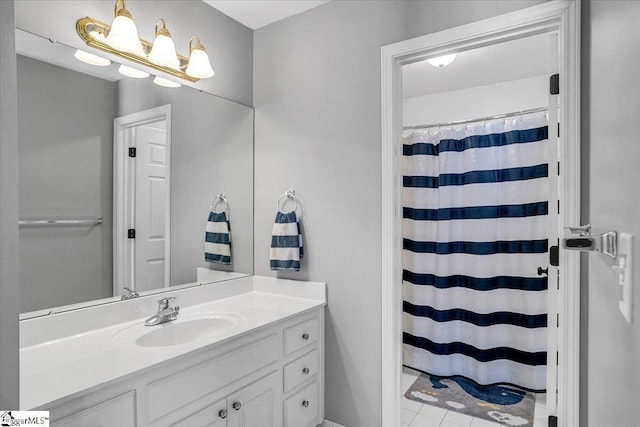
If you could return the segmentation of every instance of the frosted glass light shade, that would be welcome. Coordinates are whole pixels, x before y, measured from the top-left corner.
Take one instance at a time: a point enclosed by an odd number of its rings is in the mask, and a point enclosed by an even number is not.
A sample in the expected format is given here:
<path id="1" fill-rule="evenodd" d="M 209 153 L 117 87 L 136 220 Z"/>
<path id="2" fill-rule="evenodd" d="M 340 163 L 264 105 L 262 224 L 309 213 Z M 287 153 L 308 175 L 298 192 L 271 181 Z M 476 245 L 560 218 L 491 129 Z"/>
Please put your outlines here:
<path id="1" fill-rule="evenodd" d="M 111 64 L 111 61 L 105 58 L 83 51 L 78 49 L 74 54 L 74 57 L 82 62 L 92 65 L 99 66 L 107 66 Z"/>
<path id="2" fill-rule="evenodd" d="M 209 78 L 215 75 L 210 63 L 209 58 L 205 50 L 197 48 L 193 48 L 190 54 L 188 65 L 185 71 L 189 76 L 200 79 L 205 78 Z"/>
<path id="3" fill-rule="evenodd" d="M 118 70 L 119 73 L 125 76 L 133 78 L 145 78 L 149 76 L 150 74 L 141 70 L 140 70 L 121 64 Z"/>
<path id="4" fill-rule="evenodd" d="M 450 54 L 441 56 L 434 58 L 428 59 L 427 62 L 431 65 L 435 67 L 443 67 L 453 62 L 457 55 L 456 53 L 452 53 L 454 54 Z"/>
<path id="5" fill-rule="evenodd" d="M 146 56 L 138 35 L 137 29 L 133 20 L 127 16 L 123 15 L 117 15 L 114 19 L 109 32 L 105 40 L 108 45 L 114 49 L 134 54 L 141 57 L 145 57 Z"/>
<path id="6" fill-rule="evenodd" d="M 180 63 L 177 57 L 175 46 L 170 36 L 167 36 L 163 34 L 158 34 L 154 40 L 151 51 L 148 57 L 149 61 L 157 65 L 163 66 L 177 70 L 180 70 Z"/>
<path id="7" fill-rule="evenodd" d="M 158 76 L 156 76 L 153 81 L 155 84 L 163 87 L 172 88 L 176 88 L 181 86 L 182 85 L 178 83 Z"/>

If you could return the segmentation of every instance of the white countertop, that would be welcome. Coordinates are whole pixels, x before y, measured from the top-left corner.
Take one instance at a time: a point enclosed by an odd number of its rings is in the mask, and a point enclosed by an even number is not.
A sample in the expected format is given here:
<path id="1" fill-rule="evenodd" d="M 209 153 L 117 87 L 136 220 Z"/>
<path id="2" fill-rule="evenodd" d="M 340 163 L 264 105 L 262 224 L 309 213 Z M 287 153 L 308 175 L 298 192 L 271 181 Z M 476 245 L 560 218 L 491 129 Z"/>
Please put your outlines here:
<path id="1" fill-rule="evenodd" d="M 182 306 L 179 317 L 201 312 L 213 312 L 232 313 L 240 319 L 232 329 L 222 335 L 214 336 L 205 336 L 187 343 L 163 347 L 143 347 L 136 345 L 135 341 L 113 337 L 124 329 L 143 323 L 145 319 L 154 313 L 145 312 L 145 316 L 103 326 L 99 328 L 78 332 L 77 327 L 73 328 L 73 334 L 59 337 L 51 341 L 43 341 L 22 347 L 20 353 L 21 384 L 20 408 L 24 410 L 49 406 L 62 400 L 176 357 L 238 337 L 287 318 L 313 310 L 326 304 L 325 287 L 324 283 L 300 282 L 277 279 L 253 277 L 248 279 L 254 286 L 237 286 L 238 295 L 227 296 L 234 288 L 234 281 L 162 294 L 162 297 L 172 295 L 177 297 L 176 303 Z M 208 294 L 207 302 L 185 306 L 180 299 L 191 300 L 199 292 Z M 87 308 L 81 315 L 90 317 L 97 315 Z M 47 319 L 38 319 L 39 327 L 47 327 Z M 74 313 L 76 323 L 80 314 Z M 59 320 L 57 324 L 50 322 L 53 327 L 60 325 Z"/>

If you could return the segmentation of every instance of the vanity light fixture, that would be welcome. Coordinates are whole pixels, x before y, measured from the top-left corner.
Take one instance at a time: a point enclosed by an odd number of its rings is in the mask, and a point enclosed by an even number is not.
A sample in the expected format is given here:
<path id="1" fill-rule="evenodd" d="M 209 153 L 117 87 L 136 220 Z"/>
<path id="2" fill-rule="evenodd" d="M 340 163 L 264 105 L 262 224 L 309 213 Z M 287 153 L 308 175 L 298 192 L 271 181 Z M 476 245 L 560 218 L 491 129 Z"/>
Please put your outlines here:
<path id="1" fill-rule="evenodd" d="M 118 72 L 123 75 L 128 77 L 135 78 L 144 78 L 149 77 L 150 74 L 141 70 L 136 69 L 132 67 L 127 66 L 123 64 L 121 64 L 118 69 Z"/>
<path id="2" fill-rule="evenodd" d="M 171 37 L 171 34 L 166 27 L 165 19 L 159 18 L 155 25 L 155 39 L 154 39 L 151 51 L 148 56 L 149 61 L 155 64 L 171 68 L 176 70 L 180 70 L 180 63 L 177 57 L 176 49 Z M 158 24 L 162 24 L 162 28 L 158 28 Z"/>
<path id="3" fill-rule="evenodd" d="M 107 34 L 106 43 L 114 49 L 126 52 L 140 56 L 145 56 L 144 50 L 139 38 L 132 14 L 126 9 L 124 0 L 116 0 L 114 8 L 114 18 L 110 29 Z"/>
<path id="4" fill-rule="evenodd" d="M 115 0 L 114 13 L 115 17 L 111 26 L 90 17 L 80 18 L 76 24 L 76 31 L 86 44 L 92 47 L 165 73 L 171 76 L 181 78 L 191 82 L 196 82 L 200 79 L 212 77 L 214 73 L 204 47 L 197 36 L 191 37 L 189 45 L 190 53 L 189 58 L 176 53 L 175 46 L 172 40 L 164 19 L 159 19 L 156 23 L 155 40 L 151 43 L 138 37 L 138 33 L 131 13 L 125 8 L 125 0 Z M 160 77 L 160 81 L 169 82 L 172 88 L 180 84 Z"/>
<path id="5" fill-rule="evenodd" d="M 185 71 L 188 75 L 197 78 L 210 78 L 215 74 L 210 64 L 209 58 L 203 45 L 202 45 L 198 36 L 191 36 L 189 43 L 190 53 L 188 65 Z M 197 41 L 193 46 L 192 43 L 195 39 Z"/>
<path id="6" fill-rule="evenodd" d="M 111 61 L 105 58 L 86 52 L 82 50 L 78 49 L 74 54 L 75 58 L 81 61 L 91 65 L 102 66 L 107 66 L 111 64 Z"/>
<path id="7" fill-rule="evenodd" d="M 441 68 L 448 65 L 453 62 L 457 55 L 456 53 L 452 53 L 454 54 L 450 54 L 437 57 L 429 59 L 427 59 L 427 62 L 431 65 L 435 67 Z"/>

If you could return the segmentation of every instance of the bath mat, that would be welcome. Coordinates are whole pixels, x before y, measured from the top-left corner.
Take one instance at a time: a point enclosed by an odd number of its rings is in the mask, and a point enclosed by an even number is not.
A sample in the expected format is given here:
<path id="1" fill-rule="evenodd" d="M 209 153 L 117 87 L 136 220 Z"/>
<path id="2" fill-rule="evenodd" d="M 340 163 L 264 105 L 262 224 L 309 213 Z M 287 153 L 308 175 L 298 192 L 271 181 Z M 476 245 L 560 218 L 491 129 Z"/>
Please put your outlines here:
<path id="1" fill-rule="evenodd" d="M 477 417 L 509 426 L 533 426 L 535 401 L 535 396 L 531 393 L 512 387 L 504 386 L 483 386 L 463 377 L 441 377 L 425 374 L 421 374 L 405 394 L 408 399 Z"/>

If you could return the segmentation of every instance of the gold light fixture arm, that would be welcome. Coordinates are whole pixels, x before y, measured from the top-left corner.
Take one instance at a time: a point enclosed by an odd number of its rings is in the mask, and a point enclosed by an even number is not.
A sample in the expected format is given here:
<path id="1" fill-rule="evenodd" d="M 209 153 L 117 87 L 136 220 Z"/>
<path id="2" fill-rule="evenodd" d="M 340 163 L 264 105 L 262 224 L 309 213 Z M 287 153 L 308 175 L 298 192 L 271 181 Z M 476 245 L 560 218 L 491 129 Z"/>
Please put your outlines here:
<path id="1" fill-rule="evenodd" d="M 105 43 L 94 38 L 91 34 L 91 32 L 101 33 L 107 35 L 110 29 L 109 25 L 90 17 L 86 17 L 78 20 L 76 24 L 76 30 L 81 39 L 89 46 L 113 55 L 115 55 L 140 64 L 186 80 L 192 82 L 197 82 L 199 79 L 190 76 L 184 72 L 188 64 L 189 59 L 181 55 L 177 55 L 180 65 L 180 70 L 176 70 L 171 68 L 158 65 L 151 62 L 145 57 L 141 57 L 132 53 L 124 52 L 115 49 Z M 116 0 L 115 13 L 130 13 L 124 7 L 124 0 Z M 156 23 L 156 33 L 165 31 L 170 36 L 163 19 L 159 19 Z M 153 44 L 143 39 L 139 39 L 147 55 L 151 50 Z M 161 20 L 163 24 L 163 28 L 158 29 L 158 24 Z M 118 10 L 118 4 L 122 4 L 122 8 Z"/>
<path id="2" fill-rule="evenodd" d="M 189 41 L 189 50 L 190 52 L 194 50 L 195 49 L 199 49 L 205 51 L 206 51 L 205 47 L 201 44 L 201 42 L 198 35 L 192 35 Z M 196 44 L 193 46 L 192 47 L 192 42 L 195 40 L 197 40 Z"/>
<path id="3" fill-rule="evenodd" d="M 155 36 L 163 35 L 168 37 L 171 38 L 171 34 L 166 27 L 166 22 L 163 18 L 159 18 L 156 22 L 155 27 Z M 162 24 L 162 28 L 158 29 L 158 25 L 160 23 Z"/>
<path id="4" fill-rule="evenodd" d="M 114 17 L 120 16 L 124 16 L 129 18 L 133 21 L 133 17 L 130 12 L 126 9 L 125 0 L 116 0 L 114 7 Z M 119 10 L 118 7 L 119 4 L 121 4 L 121 8 Z"/>

